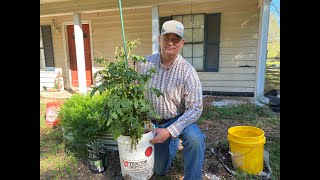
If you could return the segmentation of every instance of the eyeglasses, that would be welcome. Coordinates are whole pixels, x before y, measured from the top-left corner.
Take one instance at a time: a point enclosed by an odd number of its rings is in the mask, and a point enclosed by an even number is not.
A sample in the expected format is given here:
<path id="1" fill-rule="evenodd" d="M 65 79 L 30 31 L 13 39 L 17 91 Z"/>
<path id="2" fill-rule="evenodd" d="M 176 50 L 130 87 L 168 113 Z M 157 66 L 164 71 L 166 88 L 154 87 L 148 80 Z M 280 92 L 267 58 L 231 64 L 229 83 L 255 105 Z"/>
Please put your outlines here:
<path id="1" fill-rule="evenodd" d="M 177 44 L 183 39 L 181 38 L 177 38 L 179 37 L 170 38 L 165 36 L 164 35 L 162 39 L 167 43 L 172 42 L 173 44 Z"/>

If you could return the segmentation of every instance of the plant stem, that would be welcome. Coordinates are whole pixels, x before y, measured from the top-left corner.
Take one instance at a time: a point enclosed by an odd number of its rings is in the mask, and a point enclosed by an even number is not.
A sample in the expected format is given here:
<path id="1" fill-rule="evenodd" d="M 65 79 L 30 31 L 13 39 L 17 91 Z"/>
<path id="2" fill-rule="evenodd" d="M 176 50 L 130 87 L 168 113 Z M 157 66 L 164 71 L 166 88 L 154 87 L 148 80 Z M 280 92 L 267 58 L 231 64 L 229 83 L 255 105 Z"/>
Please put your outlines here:
<path id="1" fill-rule="evenodd" d="M 126 54 L 126 43 L 124 30 L 124 26 L 122 13 L 122 9 L 121 0 L 118 0 L 119 4 L 120 15 L 122 30 L 123 44 L 124 49 L 125 53 L 126 63 L 126 69 L 128 69 L 128 60 Z"/>

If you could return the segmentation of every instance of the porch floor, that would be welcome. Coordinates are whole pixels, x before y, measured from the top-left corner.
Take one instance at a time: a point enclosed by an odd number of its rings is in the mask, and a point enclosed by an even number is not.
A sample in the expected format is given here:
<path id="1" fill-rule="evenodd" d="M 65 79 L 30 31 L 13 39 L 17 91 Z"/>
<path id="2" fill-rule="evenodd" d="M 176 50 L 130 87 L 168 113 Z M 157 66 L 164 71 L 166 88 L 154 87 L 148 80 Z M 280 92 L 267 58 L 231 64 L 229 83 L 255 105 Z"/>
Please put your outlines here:
<path id="1" fill-rule="evenodd" d="M 41 91 L 40 94 L 40 98 L 45 99 L 64 99 L 69 98 L 71 97 L 73 93 L 77 93 L 76 91 L 72 91 L 63 90 L 59 91 Z"/>

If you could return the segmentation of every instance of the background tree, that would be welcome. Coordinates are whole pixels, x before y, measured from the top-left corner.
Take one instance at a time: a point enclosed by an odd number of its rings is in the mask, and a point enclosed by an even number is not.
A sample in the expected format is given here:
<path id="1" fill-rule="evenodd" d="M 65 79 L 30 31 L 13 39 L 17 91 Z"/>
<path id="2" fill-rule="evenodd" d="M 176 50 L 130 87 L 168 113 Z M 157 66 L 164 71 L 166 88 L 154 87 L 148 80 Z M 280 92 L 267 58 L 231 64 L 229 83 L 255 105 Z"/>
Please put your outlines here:
<path id="1" fill-rule="evenodd" d="M 268 41 L 267 50 L 268 48 L 267 58 L 273 58 L 280 57 L 280 25 L 278 21 L 278 17 L 275 13 L 271 13 L 270 15 L 269 24 Z"/>

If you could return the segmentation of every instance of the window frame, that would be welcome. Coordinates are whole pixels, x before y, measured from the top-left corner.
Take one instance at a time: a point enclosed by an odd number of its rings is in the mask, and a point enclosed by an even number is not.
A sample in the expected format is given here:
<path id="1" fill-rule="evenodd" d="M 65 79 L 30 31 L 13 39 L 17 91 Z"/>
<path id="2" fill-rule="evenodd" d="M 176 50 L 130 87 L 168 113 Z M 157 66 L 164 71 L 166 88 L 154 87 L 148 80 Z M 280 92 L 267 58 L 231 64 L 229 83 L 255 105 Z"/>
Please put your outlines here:
<path id="1" fill-rule="evenodd" d="M 219 72 L 220 52 L 220 41 L 221 31 L 220 33 L 221 25 L 221 13 L 198 13 L 194 14 L 181 14 L 173 15 L 169 16 L 159 17 L 159 26 L 160 30 L 159 30 L 161 33 L 161 28 L 163 23 L 168 20 L 172 20 L 174 16 L 180 16 L 182 17 L 188 15 L 192 15 L 203 14 L 204 16 L 204 38 L 203 43 L 199 42 L 185 42 L 185 44 L 193 44 L 191 45 L 198 44 L 203 44 L 203 70 L 198 70 L 196 69 L 197 72 Z M 208 17 L 211 16 L 216 16 L 217 18 L 217 26 L 218 24 L 216 31 L 218 31 L 218 37 L 215 37 L 216 41 L 213 43 L 214 42 L 209 42 L 208 37 L 208 30 L 209 26 L 208 24 L 209 22 Z M 217 53 L 216 62 L 214 61 L 210 61 L 207 56 L 208 56 L 208 46 L 210 45 L 214 45 L 216 49 L 215 49 Z M 208 63 L 214 63 L 217 65 L 213 65 L 216 67 L 208 67 Z M 193 55 L 193 45 L 192 48 L 192 58 L 194 58 Z M 181 50 L 179 53 L 183 51 Z M 193 67 L 193 63 L 192 61 L 192 65 Z M 183 52 L 182 55 L 184 58 L 183 54 Z M 192 33 L 193 35 L 193 30 Z"/>
<path id="2" fill-rule="evenodd" d="M 44 71 L 46 67 L 45 55 L 44 50 L 45 52 L 44 47 L 43 38 L 42 31 L 42 27 L 40 24 L 40 41 L 42 41 L 42 48 L 40 44 L 40 54 L 42 49 L 43 51 L 43 55 L 42 53 L 43 58 L 43 62 L 41 62 L 40 63 L 40 70 Z M 43 63 L 44 64 L 44 68 L 41 68 L 41 63 Z M 39 60 L 41 61 L 41 59 Z"/>
<path id="3" fill-rule="evenodd" d="M 45 68 L 44 69 L 40 67 L 40 71 L 52 71 L 55 67 L 54 57 L 53 44 L 52 33 L 51 29 L 51 25 L 40 25 L 40 29 L 41 33 L 40 35 L 40 39 L 42 39 L 42 43 L 43 47 L 41 48 L 40 46 L 40 50 L 43 49 L 43 55 Z M 48 37 L 45 37 L 46 36 Z"/>
<path id="4" fill-rule="evenodd" d="M 192 36 L 192 42 L 186 42 L 183 44 L 187 45 L 191 45 L 191 55 L 192 61 L 191 65 L 194 67 L 193 61 L 195 60 L 193 59 L 198 57 L 195 57 L 193 52 L 194 46 L 195 45 L 199 44 L 203 45 L 203 49 L 202 50 L 203 54 L 202 58 L 203 58 L 202 70 L 196 69 L 197 72 L 203 72 L 205 68 L 204 65 L 205 67 L 205 38 L 206 40 L 205 33 L 205 28 L 206 14 L 204 13 L 195 13 L 197 14 L 192 14 L 176 15 L 172 15 L 171 18 L 173 19 L 174 17 L 181 16 L 182 20 L 182 24 L 184 16 L 188 16 L 190 15 L 193 19 L 195 15 L 203 15 L 203 26 L 204 24 L 203 33 L 203 40 L 201 41 L 193 41 L 193 37 L 194 29 L 202 29 L 200 28 L 184 28 L 184 32 L 187 29 L 191 29 L 192 31 L 191 38 Z M 191 58 L 189 57 L 185 57 L 183 54 L 183 48 L 181 48 L 181 53 L 184 58 Z"/>

